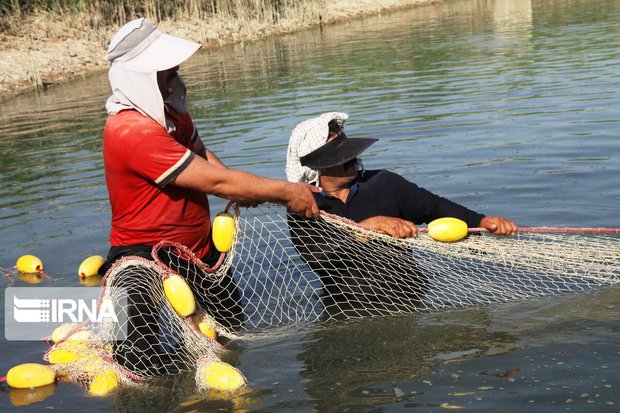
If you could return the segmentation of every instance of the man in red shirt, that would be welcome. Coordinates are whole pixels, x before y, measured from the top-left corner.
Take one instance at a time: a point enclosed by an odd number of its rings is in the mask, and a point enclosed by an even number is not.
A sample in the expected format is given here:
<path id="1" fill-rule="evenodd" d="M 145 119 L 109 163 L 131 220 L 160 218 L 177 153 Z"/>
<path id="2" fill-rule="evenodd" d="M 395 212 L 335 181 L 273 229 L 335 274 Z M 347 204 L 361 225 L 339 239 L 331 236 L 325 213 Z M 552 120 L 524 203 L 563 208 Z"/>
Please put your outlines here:
<path id="1" fill-rule="evenodd" d="M 111 42 L 106 58 L 112 63 L 109 76 L 113 92 L 106 105 L 109 114 L 104 131 L 104 158 L 106 178 L 112 209 L 112 226 L 110 240 L 112 247 L 124 247 L 136 245 L 153 245 L 162 240 L 175 241 L 187 246 L 199 257 L 205 257 L 211 251 L 209 205 L 206 195 L 210 194 L 243 203 L 254 204 L 267 201 L 280 203 L 308 217 L 318 217 L 319 211 L 311 193 L 317 190 L 308 184 L 292 183 L 264 178 L 245 172 L 226 168 L 218 158 L 204 146 L 185 106 L 185 87 L 177 72 L 179 65 L 196 51 L 201 45 L 162 33 L 148 20 L 141 18 L 124 25 Z"/>
<path id="2" fill-rule="evenodd" d="M 108 116 L 103 134 L 103 151 L 106 179 L 112 211 L 110 242 L 111 246 L 105 268 L 123 256 L 132 255 L 151 259 L 152 246 L 164 240 L 180 243 L 188 248 L 209 266 L 218 257 L 210 237 L 211 227 L 208 198 L 209 194 L 248 205 L 275 201 L 309 218 L 318 218 L 319 210 L 312 194 L 318 189 L 308 184 L 269 179 L 245 172 L 227 168 L 202 142 L 185 105 L 185 86 L 178 72 L 179 65 L 200 48 L 199 44 L 162 33 L 148 20 L 142 18 L 130 22 L 121 28 L 110 43 L 106 57 L 111 63 L 109 74 L 112 93 L 106 104 Z M 197 301 L 225 326 L 238 325 L 241 317 L 240 296 L 231 275 L 217 283 L 200 274 L 183 274 L 197 296 Z M 133 294 L 127 311 L 140 316 L 143 323 L 130 326 L 129 344 L 140 337 L 157 335 L 151 331 L 139 331 L 149 323 L 157 324 L 157 319 L 146 320 L 141 308 L 149 308 L 148 298 Z M 125 360 L 125 365 L 154 364 L 147 360 L 152 355 L 128 354 L 136 360 Z M 154 347 L 152 343 L 145 343 L 144 349 Z M 125 279 L 133 275 L 122 273 Z"/>

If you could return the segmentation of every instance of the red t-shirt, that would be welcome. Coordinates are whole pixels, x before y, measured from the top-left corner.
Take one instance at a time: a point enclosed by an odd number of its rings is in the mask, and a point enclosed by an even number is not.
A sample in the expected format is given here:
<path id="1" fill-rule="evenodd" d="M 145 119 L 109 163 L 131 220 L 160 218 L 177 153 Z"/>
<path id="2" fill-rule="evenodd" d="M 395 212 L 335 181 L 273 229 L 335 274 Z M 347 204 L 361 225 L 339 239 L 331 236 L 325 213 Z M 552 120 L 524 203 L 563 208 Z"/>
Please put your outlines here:
<path id="1" fill-rule="evenodd" d="M 177 127 L 171 135 L 157 122 L 134 110 L 127 110 L 108 116 L 103 135 L 104 140 L 103 151 L 106 179 L 112 211 L 110 242 L 112 246 L 128 246 L 141 244 L 154 245 L 163 240 L 177 242 L 189 248 L 199 257 L 204 257 L 210 249 L 210 224 L 209 204 L 206 194 L 169 184 L 192 160 L 196 155 L 192 150 L 192 139 L 196 131 L 189 114 L 179 114 L 168 108 L 166 115 Z"/>

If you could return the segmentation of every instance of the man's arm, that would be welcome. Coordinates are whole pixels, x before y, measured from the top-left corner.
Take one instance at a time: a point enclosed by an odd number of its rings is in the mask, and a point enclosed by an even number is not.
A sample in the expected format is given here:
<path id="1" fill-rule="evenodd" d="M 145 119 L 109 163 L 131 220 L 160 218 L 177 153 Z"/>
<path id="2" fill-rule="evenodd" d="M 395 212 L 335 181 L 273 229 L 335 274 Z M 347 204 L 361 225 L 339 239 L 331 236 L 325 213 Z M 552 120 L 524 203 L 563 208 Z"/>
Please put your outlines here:
<path id="1" fill-rule="evenodd" d="M 221 168 L 227 168 L 223 163 L 214 153 L 209 150 L 205 148 L 204 151 L 205 156 L 204 156 L 206 160 L 215 166 L 217 166 Z"/>
<path id="2" fill-rule="evenodd" d="M 200 191 L 212 195 L 246 204 L 253 204 L 263 202 L 274 202 L 286 205 L 290 210 L 310 218 L 318 218 L 320 213 L 312 193 L 320 191 L 317 187 L 304 183 L 293 183 L 261 177 L 244 171 L 219 167 L 201 157 L 195 156 L 187 167 L 181 171 L 171 184 Z"/>
<path id="3" fill-rule="evenodd" d="M 406 212 L 404 218 L 416 222 L 430 222 L 435 219 L 445 217 L 453 217 L 458 218 L 466 222 L 470 228 L 477 226 L 485 228 L 491 233 L 498 235 L 514 235 L 518 230 L 517 225 L 508 219 L 499 216 L 487 217 L 452 201 L 437 195 L 420 187 L 396 174 L 391 173 L 388 177 L 395 182 L 392 184 L 400 189 L 395 192 L 399 194 L 402 204 L 406 206 L 403 210 Z"/>
<path id="4" fill-rule="evenodd" d="M 418 230 L 414 223 L 403 219 L 393 217 L 381 216 L 375 216 L 360 222 L 360 224 L 373 229 L 378 230 L 398 238 L 405 238 L 417 236 Z M 501 216 L 496 216 L 492 217 L 485 217 L 480 221 L 479 226 L 486 229 L 491 233 L 497 235 L 513 235 L 518 232 L 518 228 L 515 223 Z"/>
<path id="5" fill-rule="evenodd" d="M 209 162 L 214 165 L 222 168 L 226 168 L 222 161 L 212 152 L 206 148 L 200 137 L 196 131 L 195 134 L 195 138 L 193 142 L 193 151 L 201 157 L 205 159 Z"/>

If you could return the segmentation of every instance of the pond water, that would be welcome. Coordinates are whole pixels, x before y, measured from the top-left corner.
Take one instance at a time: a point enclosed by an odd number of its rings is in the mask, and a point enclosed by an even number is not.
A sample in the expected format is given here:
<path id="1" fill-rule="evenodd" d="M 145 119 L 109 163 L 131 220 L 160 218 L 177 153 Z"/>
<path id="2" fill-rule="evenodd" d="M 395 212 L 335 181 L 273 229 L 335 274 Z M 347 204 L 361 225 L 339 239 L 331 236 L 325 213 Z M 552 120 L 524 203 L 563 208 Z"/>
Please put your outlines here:
<path id="1" fill-rule="evenodd" d="M 332 110 L 348 112 L 347 135 L 380 137 L 363 158 L 368 169 L 389 168 L 430 190 L 483 213 L 505 215 L 523 226 L 618 227 L 620 206 L 620 2 L 613 0 L 456 0 L 218 49 L 201 51 L 181 68 L 188 85 L 192 115 L 206 143 L 227 165 L 274 178 L 284 178 L 284 163 L 289 133 L 299 121 Z M 79 387 L 65 382 L 39 392 L 1 392 L 0 411 L 195 411 L 342 412 L 442 411 L 460 406 L 462 411 L 616 412 L 620 407 L 620 331 L 620 289 L 614 287 L 592 292 L 481 307 L 360 321 L 330 328 L 238 343 L 229 358 L 248 378 L 249 389 L 233 397 L 197 396 L 191 381 L 181 377 L 167 379 L 150 390 L 123 389 L 107 399 L 88 398 Z M 87 255 L 106 255 L 110 213 L 102 168 L 101 131 L 105 119 L 104 102 L 110 92 L 105 73 L 0 102 L 0 268 L 12 267 L 19 256 L 29 253 L 42 257 L 48 278 L 14 277 L 1 280 L 0 286 L 79 286 L 77 267 Z M 2 339 L 1 374 L 15 364 L 40 361 L 46 344 Z M 227 202 L 212 197 L 212 212 L 219 212 Z M 4 324 L 4 293 L 0 307 Z M 43 400 L 26 405 L 29 397 Z"/>

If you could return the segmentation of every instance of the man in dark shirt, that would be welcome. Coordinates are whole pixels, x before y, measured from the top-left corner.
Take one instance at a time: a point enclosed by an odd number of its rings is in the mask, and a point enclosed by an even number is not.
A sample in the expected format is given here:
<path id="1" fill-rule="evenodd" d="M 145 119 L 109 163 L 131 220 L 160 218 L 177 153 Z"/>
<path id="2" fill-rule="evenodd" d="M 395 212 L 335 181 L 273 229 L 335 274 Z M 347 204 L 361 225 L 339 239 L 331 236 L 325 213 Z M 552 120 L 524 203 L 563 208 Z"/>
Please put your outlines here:
<path id="1" fill-rule="evenodd" d="M 428 191 L 405 179 L 399 175 L 386 170 L 365 171 L 357 156 L 378 140 L 370 138 L 348 138 L 344 132 L 344 121 L 349 117 L 343 113 L 327 113 L 316 118 L 303 122 L 294 129 L 289 144 L 287 162 L 287 178 L 293 182 L 308 182 L 321 187 L 321 192 L 313 194 L 320 209 L 350 219 L 368 227 L 382 231 L 396 237 L 408 237 L 417 235 L 417 225 L 430 222 L 435 219 L 445 217 L 454 217 L 465 221 L 469 227 L 481 227 L 496 235 L 512 235 L 517 232 L 516 224 L 500 216 L 487 217 Z"/>
<path id="2" fill-rule="evenodd" d="M 397 220 L 395 225 L 386 224 L 389 218 L 398 218 L 418 224 L 427 223 L 437 218 L 444 217 L 456 217 L 466 222 L 469 227 L 477 227 L 484 216 L 444 198 L 438 196 L 408 181 L 398 174 L 385 170 L 373 170 L 362 172 L 358 171 L 356 176 L 352 177 L 348 187 L 342 187 L 337 181 L 332 185 L 332 176 L 326 174 L 321 177 L 321 182 L 333 191 L 323 187 L 323 191 L 316 195 L 317 205 L 323 211 L 350 219 L 398 237 L 412 235 L 416 232 L 413 227 Z M 398 230 L 401 226 L 404 230 L 402 235 Z M 340 135 L 339 139 L 347 139 Z"/>
<path id="3" fill-rule="evenodd" d="M 500 216 L 487 217 L 420 187 L 397 174 L 386 170 L 365 171 L 357 157 L 378 139 L 367 138 L 347 138 L 342 129 L 348 115 L 341 113 L 328 113 L 304 122 L 294 129 L 289 143 L 287 163 L 287 176 L 290 181 L 313 183 L 321 188 L 321 193 L 313 193 L 320 210 L 349 219 L 365 226 L 401 238 L 417 236 L 417 226 L 444 217 L 454 217 L 465 221 L 469 227 L 482 227 L 497 235 L 511 235 L 517 232 L 516 224 Z M 289 214 L 289 225 L 293 243 L 302 258 L 319 276 L 324 283 L 323 302 L 332 301 L 341 312 L 343 302 L 376 309 L 380 302 L 380 313 L 391 313 L 414 309 L 428 287 L 428 275 L 422 273 L 414 260 L 410 259 L 412 252 L 406 247 L 393 244 L 386 249 L 380 240 L 360 242 L 351 234 L 337 228 L 324 229 L 320 223 L 311 222 Z M 399 260 L 398 255 L 404 256 L 408 269 Z M 386 261 L 394 261 L 392 266 Z"/>

